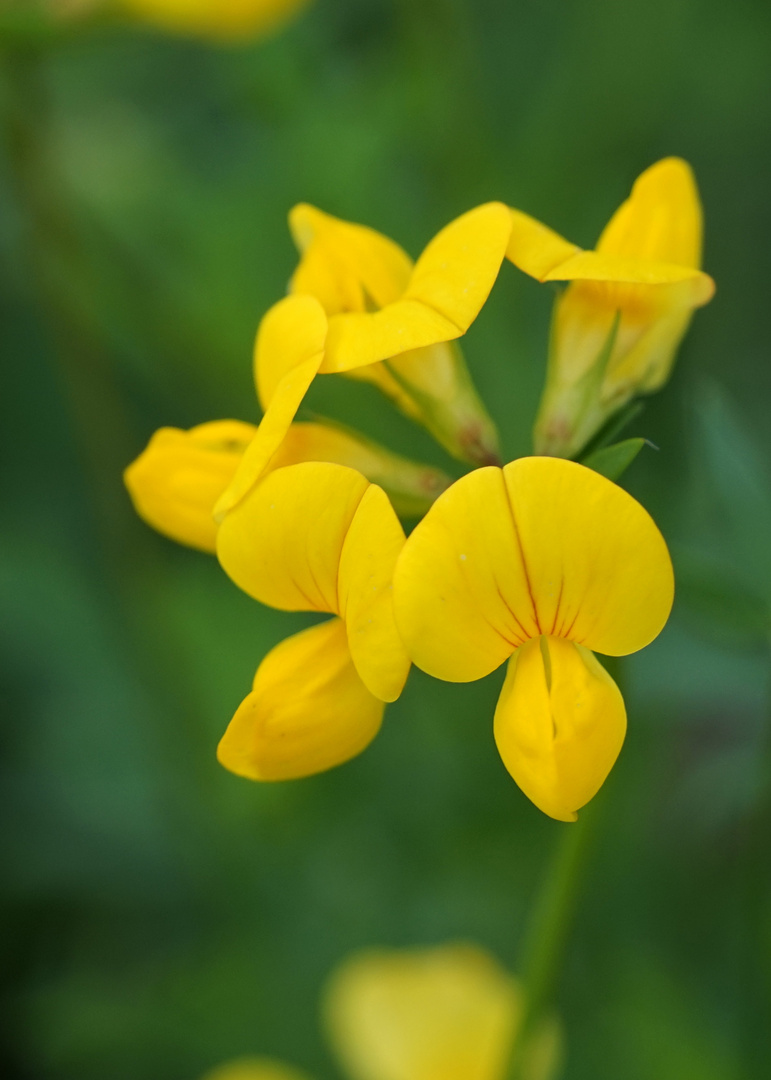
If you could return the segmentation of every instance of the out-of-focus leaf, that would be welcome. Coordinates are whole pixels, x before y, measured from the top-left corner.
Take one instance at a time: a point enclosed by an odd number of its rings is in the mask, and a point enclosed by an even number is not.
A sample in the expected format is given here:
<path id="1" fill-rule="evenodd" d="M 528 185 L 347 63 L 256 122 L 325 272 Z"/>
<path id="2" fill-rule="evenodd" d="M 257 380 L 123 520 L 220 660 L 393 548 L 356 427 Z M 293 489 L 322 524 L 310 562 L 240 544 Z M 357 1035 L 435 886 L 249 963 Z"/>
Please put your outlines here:
<path id="1" fill-rule="evenodd" d="M 716 559 L 703 557 L 691 551 L 675 549 L 674 554 L 678 596 L 689 616 L 693 627 L 700 635 L 741 647 L 756 647 L 764 645 L 768 640 L 771 621 L 767 604 L 757 593 L 747 589 L 743 581 Z"/>
<path id="2" fill-rule="evenodd" d="M 652 445 L 646 439 L 639 437 L 628 439 L 610 446 L 594 451 L 581 460 L 583 464 L 613 481 L 618 480 L 632 463 L 645 445 Z"/>
<path id="3" fill-rule="evenodd" d="M 719 506 L 720 520 L 727 530 L 727 539 L 731 548 L 731 560 L 749 591 L 766 601 L 771 600 L 771 475 L 763 460 L 762 454 L 733 404 L 719 385 L 710 382 L 700 388 L 696 399 L 699 428 L 697 451 L 708 478 L 707 482 Z"/>

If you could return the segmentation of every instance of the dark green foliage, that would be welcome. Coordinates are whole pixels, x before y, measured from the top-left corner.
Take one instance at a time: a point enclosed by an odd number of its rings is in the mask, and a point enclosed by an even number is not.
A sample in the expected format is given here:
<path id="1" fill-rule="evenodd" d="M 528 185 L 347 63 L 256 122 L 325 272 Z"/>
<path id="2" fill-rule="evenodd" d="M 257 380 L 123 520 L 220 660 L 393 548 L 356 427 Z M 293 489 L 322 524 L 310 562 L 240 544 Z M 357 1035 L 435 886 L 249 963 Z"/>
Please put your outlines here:
<path id="1" fill-rule="evenodd" d="M 282 1055 L 327 1080 L 337 1075 L 318 1028 L 317 997 L 326 973 L 351 948 L 475 938 L 515 966 L 528 905 L 561 829 L 524 800 L 498 761 L 491 718 L 502 673 L 468 686 L 441 685 L 415 671 L 374 745 L 358 761 L 310 781 L 259 787 L 225 773 L 213 758 L 217 740 L 267 649 L 307 620 L 261 608 L 231 586 L 213 560 L 174 546 L 135 520 L 119 475 L 159 425 L 258 417 L 249 357 L 258 317 L 283 293 L 295 259 L 284 218 L 300 199 L 387 232 L 414 254 L 451 217 L 486 199 L 506 199 L 589 247 L 642 168 L 672 152 L 693 162 L 707 208 L 706 265 L 719 284 L 713 305 L 697 313 L 670 386 L 650 400 L 634 431 L 661 449 L 640 455 L 623 482 L 653 513 L 672 545 L 681 583 L 673 621 L 658 641 L 628 664 L 629 739 L 599 806 L 599 830 L 559 993 L 568 1046 L 567 1080 L 755 1080 L 771 1074 L 771 815 L 769 811 L 767 611 L 771 578 L 769 243 L 771 232 L 771 10 L 765 0 L 478 0 L 320 0 L 307 16 L 272 41 L 233 51 L 106 28 L 33 50 L 3 45 L 0 267 L 2 537 L 0 543 L 3 726 L 3 1076 L 52 1080 L 196 1080 L 208 1066 L 246 1051 Z M 552 293 L 507 266 L 463 347 L 479 390 L 501 429 L 506 459 L 526 453 L 543 376 Z M 315 385 L 308 408 L 352 424 L 401 452 L 454 471 L 441 451 L 370 388 L 334 376 Z"/>

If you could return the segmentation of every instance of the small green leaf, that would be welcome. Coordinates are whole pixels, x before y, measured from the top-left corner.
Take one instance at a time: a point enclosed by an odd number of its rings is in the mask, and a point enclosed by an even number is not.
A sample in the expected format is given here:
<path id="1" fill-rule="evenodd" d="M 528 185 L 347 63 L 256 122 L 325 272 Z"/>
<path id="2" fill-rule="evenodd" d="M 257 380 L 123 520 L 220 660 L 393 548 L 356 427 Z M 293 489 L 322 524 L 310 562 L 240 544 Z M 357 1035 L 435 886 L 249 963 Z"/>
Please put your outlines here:
<path id="1" fill-rule="evenodd" d="M 647 440 L 640 437 L 628 439 L 596 451 L 588 455 L 581 463 L 608 478 L 614 481 L 618 480 L 635 459 L 644 445 L 654 446 Z"/>

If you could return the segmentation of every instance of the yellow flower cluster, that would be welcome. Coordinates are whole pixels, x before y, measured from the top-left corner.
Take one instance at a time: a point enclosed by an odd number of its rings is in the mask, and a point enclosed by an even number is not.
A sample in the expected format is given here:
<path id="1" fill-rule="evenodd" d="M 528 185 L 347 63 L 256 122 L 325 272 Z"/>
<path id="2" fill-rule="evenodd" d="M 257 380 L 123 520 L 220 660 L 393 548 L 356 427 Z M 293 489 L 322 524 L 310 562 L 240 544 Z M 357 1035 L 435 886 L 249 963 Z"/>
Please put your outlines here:
<path id="1" fill-rule="evenodd" d="M 485 951 L 471 944 L 451 944 L 431 948 L 408 950 L 372 950 L 356 954 L 345 961 L 330 979 L 323 996 L 322 1013 L 330 1044 L 350 1080 L 503 1080 L 507 1055 L 522 1013 L 520 984 Z M 561 1030 L 555 1018 L 547 1016 L 532 1035 L 523 1072 L 527 1080 L 552 1080 L 561 1061 Z M 285 1063 L 265 1058 L 245 1058 L 221 1065 L 205 1076 L 204 1080 L 308 1080 L 306 1074 Z"/>
<path id="2" fill-rule="evenodd" d="M 136 509 L 150 524 L 180 542 L 216 553 L 227 575 L 250 596 L 279 610 L 325 612 L 333 618 L 287 639 L 267 654 L 219 745 L 219 761 L 234 773 L 261 781 L 301 777 L 341 763 L 362 751 L 378 732 L 386 703 L 399 697 L 412 663 L 442 680 L 464 682 L 481 678 L 510 661 L 495 716 L 495 738 L 505 766 L 528 797 L 549 816 L 570 822 L 602 785 L 623 744 L 627 717 L 620 692 L 593 652 L 619 656 L 639 650 L 655 638 L 667 620 L 673 597 L 673 572 L 664 539 L 643 507 L 610 480 L 573 460 L 607 419 L 636 394 L 654 390 L 664 382 L 693 309 L 711 297 L 713 282 L 698 269 L 702 219 L 689 166 L 669 158 L 646 171 L 604 232 L 596 252 L 582 251 L 533 219 L 496 201 L 473 209 L 442 229 L 414 264 L 399 246 L 378 233 L 301 204 L 292 211 L 289 224 L 301 256 L 287 296 L 267 312 L 258 330 L 254 358 L 255 384 L 264 415 L 258 427 L 227 419 L 184 431 L 163 428 L 125 475 Z M 558 299 L 546 387 L 536 428 L 536 456 L 500 465 L 497 431 L 474 388 L 457 341 L 479 315 L 506 257 L 539 280 L 571 282 Z M 406 460 L 350 431 L 323 422 L 296 423 L 296 413 L 315 378 L 336 373 L 369 381 L 434 436 L 451 455 L 475 468 L 453 484 L 439 471 Z M 406 541 L 398 515 L 424 516 Z"/>

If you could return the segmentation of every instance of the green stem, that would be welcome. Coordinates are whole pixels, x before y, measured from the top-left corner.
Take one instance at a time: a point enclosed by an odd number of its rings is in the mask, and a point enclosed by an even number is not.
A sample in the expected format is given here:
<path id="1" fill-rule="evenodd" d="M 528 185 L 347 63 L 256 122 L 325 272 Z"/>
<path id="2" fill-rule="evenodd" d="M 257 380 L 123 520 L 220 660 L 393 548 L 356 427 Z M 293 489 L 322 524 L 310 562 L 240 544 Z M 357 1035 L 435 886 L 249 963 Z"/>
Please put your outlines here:
<path id="1" fill-rule="evenodd" d="M 566 947 L 580 896 L 582 883 L 598 816 L 598 805 L 596 800 L 582 810 L 576 824 L 560 826 L 561 832 L 549 867 L 534 900 L 523 946 L 520 974 L 523 987 L 523 1011 L 511 1051 L 507 1080 L 525 1080 L 524 1068 L 530 1043 L 542 1020 L 552 1005 Z"/>

